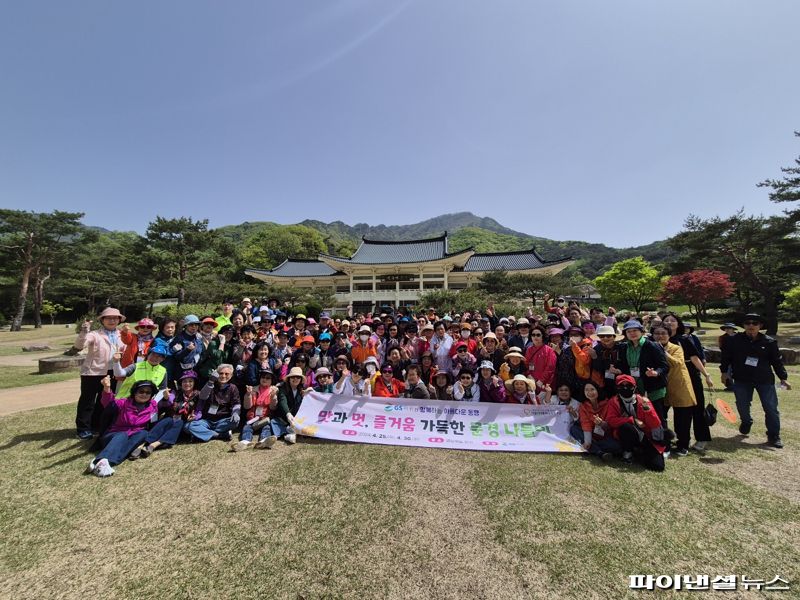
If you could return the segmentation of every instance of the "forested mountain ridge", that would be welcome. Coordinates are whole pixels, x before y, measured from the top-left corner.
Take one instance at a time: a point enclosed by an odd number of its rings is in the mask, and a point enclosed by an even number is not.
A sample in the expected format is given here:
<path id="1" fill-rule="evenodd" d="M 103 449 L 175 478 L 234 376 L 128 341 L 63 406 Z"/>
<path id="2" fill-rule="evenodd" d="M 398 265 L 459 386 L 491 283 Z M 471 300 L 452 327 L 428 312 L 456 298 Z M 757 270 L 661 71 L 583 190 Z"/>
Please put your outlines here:
<path id="1" fill-rule="evenodd" d="M 476 252 L 498 252 L 528 249 L 533 247 L 547 260 L 554 260 L 570 256 L 576 260 L 577 270 L 590 278 L 599 274 L 614 262 L 639 255 L 654 263 L 664 263 L 674 255 L 663 240 L 643 246 L 620 249 L 601 244 L 578 241 L 558 241 L 513 230 L 502 225 L 490 217 L 480 217 L 468 212 L 446 214 L 409 225 L 370 225 L 363 223 L 348 225 L 341 221 L 326 223 L 316 220 L 305 220 L 295 225 L 282 226 L 271 222 L 249 222 L 217 228 L 221 234 L 235 243 L 243 243 L 254 234 L 264 229 L 303 226 L 320 233 L 329 253 L 348 255 L 356 249 L 362 238 L 389 240 L 403 240 L 433 237 L 447 231 L 449 236 L 449 251 L 454 252 L 472 246 Z M 255 267 L 263 267 L 275 265 L 247 265 Z M 298 258 L 313 258 L 313 256 L 298 256 Z"/>

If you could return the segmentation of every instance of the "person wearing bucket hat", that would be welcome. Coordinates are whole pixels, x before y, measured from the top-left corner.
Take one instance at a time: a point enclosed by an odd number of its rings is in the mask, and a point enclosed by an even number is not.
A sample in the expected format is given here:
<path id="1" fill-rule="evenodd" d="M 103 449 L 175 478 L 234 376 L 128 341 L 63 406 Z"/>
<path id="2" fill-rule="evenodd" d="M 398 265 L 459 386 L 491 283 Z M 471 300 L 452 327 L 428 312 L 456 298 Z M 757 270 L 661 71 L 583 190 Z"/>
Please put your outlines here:
<path id="1" fill-rule="evenodd" d="M 504 361 L 499 370 L 499 375 L 502 380 L 506 381 L 518 374 L 526 375 L 527 370 L 527 366 L 524 361 L 524 356 L 521 351 L 520 348 L 512 346 L 504 356 Z"/>
<path id="2" fill-rule="evenodd" d="M 303 393 L 305 376 L 301 368 L 295 367 L 290 369 L 285 378 L 278 388 L 278 406 L 275 414 L 271 420 L 272 433 L 282 439 L 288 444 L 296 444 L 296 435 L 295 416 L 299 410 L 304 397 Z"/>
<path id="3" fill-rule="evenodd" d="M 603 325 L 598 328 L 596 333 L 599 343 L 595 346 L 595 350 L 597 357 L 593 362 L 593 370 L 603 376 L 603 383 L 604 395 L 607 399 L 617 394 L 615 380 L 617 375 L 622 374 L 621 366 L 623 361 L 621 354 L 625 352 L 625 346 L 624 342 L 620 342 L 616 333 L 611 326 Z"/>
<path id="4" fill-rule="evenodd" d="M 496 371 L 493 363 L 489 360 L 485 360 L 479 363 L 476 382 L 480 389 L 480 393 L 481 401 L 486 402 L 502 403 L 505 402 L 506 390 L 502 380 L 496 375 Z"/>
<path id="5" fill-rule="evenodd" d="M 428 387 L 431 399 L 442 400 L 454 400 L 453 393 L 453 377 L 448 371 L 438 371 L 432 375 L 431 382 Z"/>
<path id="6" fill-rule="evenodd" d="M 219 366 L 216 371 L 211 373 L 209 381 L 201 390 L 195 408 L 194 418 L 185 424 L 184 431 L 202 442 L 207 442 L 213 439 L 218 439 L 226 442 L 231 440 L 232 431 L 238 427 L 240 422 L 241 404 L 240 396 L 237 386 L 233 383 L 234 369 L 232 364 L 224 363 Z"/>
<path id="7" fill-rule="evenodd" d="M 246 411 L 246 420 L 241 432 L 239 442 L 231 442 L 231 449 L 235 452 L 245 450 L 251 447 L 268 449 L 273 447 L 277 440 L 277 436 L 272 432 L 271 419 L 278 406 L 278 387 L 273 385 L 274 375 L 272 369 L 264 368 L 257 372 L 258 385 L 246 385 L 243 406 Z M 255 432 L 259 434 L 258 440 L 254 445 L 252 441 Z"/>
<path id="8" fill-rule="evenodd" d="M 512 378 L 505 381 L 504 383 L 506 390 L 506 397 L 505 402 L 515 404 L 538 404 L 538 400 L 535 391 L 535 383 L 523 374 L 517 374 Z"/>
<path id="9" fill-rule="evenodd" d="M 334 384 L 332 371 L 326 367 L 319 367 L 315 373 L 316 385 L 305 389 L 303 394 L 308 394 L 311 390 L 322 393 L 334 393 Z"/>
<path id="10" fill-rule="evenodd" d="M 615 382 L 618 394 L 609 401 L 606 416 L 606 421 L 614 437 L 619 443 L 623 452 L 622 457 L 624 462 L 632 462 L 635 456 L 647 469 L 660 472 L 665 470 L 665 457 L 666 445 L 673 436 L 672 432 L 665 428 L 651 401 L 637 393 L 637 379 L 628 374 L 617 375 Z"/>
<path id="11" fill-rule="evenodd" d="M 776 448 L 783 448 L 783 443 L 780 436 L 780 418 L 778 406 L 778 397 L 775 385 L 775 375 L 780 381 L 780 386 L 784 389 L 790 390 L 791 386 L 788 381 L 788 376 L 776 339 L 759 332 L 765 325 L 763 318 L 759 314 L 752 313 L 745 315 L 743 320 L 744 332 L 735 334 L 723 347 L 720 368 L 723 384 L 733 379 L 732 385 L 741 422 L 739 430 L 742 435 L 749 435 L 753 422 L 750 410 L 753 394 L 757 392 L 764 411 L 768 444 Z M 727 375 L 731 369 L 732 376 Z"/>
<path id="12" fill-rule="evenodd" d="M 496 371 L 500 368 L 504 360 L 505 352 L 499 348 L 497 337 L 493 332 L 490 331 L 483 336 L 476 358 L 480 361 L 488 360 L 491 361 Z"/>
<path id="13" fill-rule="evenodd" d="M 139 320 L 135 327 L 136 333 L 131 332 L 126 324 L 122 326 L 119 332 L 121 340 L 127 346 L 121 357 L 120 364 L 125 368 L 135 363 L 145 360 L 150 345 L 154 339 L 154 332 L 157 328 L 156 324 L 149 318 L 144 318 Z"/>
<path id="14" fill-rule="evenodd" d="M 184 317 L 181 330 L 173 339 L 170 349 L 171 352 L 182 371 L 191 370 L 196 370 L 204 348 L 201 336 L 199 332 L 200 324 L 200 320 L 195 314 L 189 314 Z"/>
<path id="15" fill-rule="evenodd" d="M 354 363 L 365 363 L 367 359 L 372 356 L 377 358 L 378 354 L 376 343 L 372 338 L 372 329 L 367 325 L 362 325 L 358 330 L 358 334 L 350 350 L 350 354 Z"/>
<path id="16" fill-rule="evenodd" d="M 154 343 L 149 346 L 149 350 L 145 360 L 125 367 L 116 358 L 113 366 L 114 374 L 121 382 L 118 389 L 119 396 L 127 396 L 133 384 L 138 381 L 151 381 L 160 389 L 167 388 L 166 370 L 161 364 L 165 357 L 169 355 L 169 349 L 161 343 Z"/>
<path id="17" fill-rule="evenodd" d="M 155 423 L 158 417 L 157 401 L 154 397 L 157 388 L 151 381 L 140 381 L 133 385 L 128 395 L 115 397 L 111 387 L 111 377 L 105 376 L 101 382 L 103 389 L 101 403 L 104 408 L 103 419 L 108 425 L 101 432 L 92 449 L 100 452 L 90 461 L 87 471 L 99 477 L 107 477 L 114 474 L 113 466 L 122 463 L 130 454 L 146 437 L 148 424 Z"/>
<path id="18" fill-rule="evenodd" d="M 299 348 L 302 343 L 302 339 L 311 333 L 307 331 L 307 325 L 308 321 L 305 314 L 300 313 L 296 315 L 292 321 L 292 326 L 289 331 L 289 345 L 295 348 Z"/>
<path id="19" fill-rule="evenodd" d="M 527 350 L 533 343 L 531 336 L 531 325 L 529 319 L 523 317 L 518 319 L 515 326 L 515 332 L 509 337 L 508 341 L 509 347 L 518 347 L 524 355 Z"/>
<path id="20" fill-rule="evenodd" d="M 644 336 L 644 328 L 638 320 L 630 319 L 623 327 L 623 333 L 626 339 L 624 346 L 624 352 L 620 353 L 621 362 L 620 369 L 623 373 L 633 377 L 636 381 L 638 393 L 646 393 L 648 398 L 655 408 L 663 426 L 666 427 L 666 413 L 664 403 L 664 399 L 666 395 L 666 377 L 669 369 L 664 349 L 660 345 Z"/>
<path id="21" fill-rule="evenodd" d="M 148 433 L 144 441 L 130 455 L 129 459 L 147 458 L 157 449 L 167 449 L 177 444 L 181 432 L 186 422 L 194 417 L 195 405 L 199 396 L 199 391 L 197 383 L 197 374 L 193 371 L 187 371 L 180 376 L 178 389 L 163 400 L 159 402 L 158 407 L 162 416 L 156 424 Z"/>
<path id="22" fill-rule="evenodd" d="M 126 318 L 117 309 L 109 307 L 102 311 L 98 318 L 101 324 L 99 329 L 91 332 L 91 321 L 85 320 L 73 345 L 76 352 L 86 348 L 87 352 L 80 370 L 81 377 L 80 394 L 77 406 L 75 423 L 78 437 L 84 440 L 92 439 L 93 433 L 98 431 L 101 416 L 103 411 L 100 398 L 103 391 L 102 380 L 107 375 L 113 375 L 113 359 L 115 354 L 124 352 L 126 348 L 116 327 Z M 116 388 L 116 381 L 112 379 L 112 389 Z"/>

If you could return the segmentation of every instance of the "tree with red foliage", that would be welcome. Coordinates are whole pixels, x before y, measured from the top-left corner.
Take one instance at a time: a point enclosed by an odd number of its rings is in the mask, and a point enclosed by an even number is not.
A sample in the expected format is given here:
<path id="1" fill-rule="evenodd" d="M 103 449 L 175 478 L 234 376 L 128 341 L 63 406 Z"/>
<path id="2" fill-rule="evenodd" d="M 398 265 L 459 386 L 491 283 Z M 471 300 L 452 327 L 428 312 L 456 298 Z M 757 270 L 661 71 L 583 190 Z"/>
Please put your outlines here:
<path id="1" fill-rule="evenodd" d="M 734 292 L 735 286 L 727 274 L 712 269 L 698 269 L 674 275 L 668 278 L 664 285 L 662 300 L 668 302 L 680 302 L 688 304 L 695 316 L 697 327 L 700 328 L 700 318 L 706 314 L 708 302 L 729 298 Z"/>

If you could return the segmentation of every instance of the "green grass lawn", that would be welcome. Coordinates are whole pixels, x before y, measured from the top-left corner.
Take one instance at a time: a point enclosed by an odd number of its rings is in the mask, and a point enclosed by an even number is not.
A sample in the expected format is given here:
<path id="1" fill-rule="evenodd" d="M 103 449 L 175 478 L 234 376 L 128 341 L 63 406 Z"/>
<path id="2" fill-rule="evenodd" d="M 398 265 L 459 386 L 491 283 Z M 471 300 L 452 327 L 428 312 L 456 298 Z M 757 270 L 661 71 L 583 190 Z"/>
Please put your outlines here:
<path id="1" fill-rule="evenodd" d="M 793 591 L 779 597 L 800 596 L 800 391 L 780 391 L 785 448 L 779 451 L 764 447 L 763 414 L 756 400 L 753 412 L 756 423 L 750 438 L 742 439 L 734 426 L 721 421 L 712 430 L 715 440 L 708 455 L 669 459 L 666 472 L 657 474 L 617 463 L 606 465 L 585 456 L 452 451 L 336 443 L 302 438 L 296 446 L 232 454 L 222 442 L 184 445 L 118 467 L 116 476 L 103 480 L 82 473 L 92 454 L 73 435 L 74 405 L 65 405 L 0 418 L 0 586 L 5 597 L 202 598 L 601 598 L 642 597 L 626 590 L 630 574 L 734 574 L 770 580 L 777 574 L 790 581 Z M 800 369 L 793 367 L 790 379 L 800 387 Z"/>
<path id="2" fill-rule="evenodd" d="M 80 375 L 78 367 L 66 372 L 39 374 L 36 366 L 0 366 L 0 389 L 6 389 L 18 387 L 24 387 L 41 384 L 68 380 L 68 379 L 77 379 Z"/>

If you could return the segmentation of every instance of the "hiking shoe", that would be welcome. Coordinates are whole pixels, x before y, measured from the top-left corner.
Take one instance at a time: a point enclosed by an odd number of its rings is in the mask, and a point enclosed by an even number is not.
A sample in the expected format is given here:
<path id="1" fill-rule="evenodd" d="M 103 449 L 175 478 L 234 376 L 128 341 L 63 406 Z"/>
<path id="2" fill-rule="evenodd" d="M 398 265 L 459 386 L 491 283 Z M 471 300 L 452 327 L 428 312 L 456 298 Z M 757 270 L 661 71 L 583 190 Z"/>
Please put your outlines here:
<path id="1" fill-rule="evenodd" d="M 273 435 L 258 441 L 255 447 L 261 449 L 268 449 L 272 448 L 275 444 L 277 440 L 276 436 Z"/>
<path id="2" fill-rule="evenodd" d="M 141 448 L 141 456 L 142 458 L 146 458 L 150 456 L 155 450 L 151 444 L 147 444 L 147 445 Z"/>
<path id="3" fill-rule="evenodd" d="M 251 442 L 249 441 L 238 441 L 240 442 L 235 442 L 231 444 L 231 449 L 235 452 L 246 450 L 250 446 Z"/>
<path id="4" fill-rule="evenodd" d="M 687 449 L 680 448 L 673 451 L 675 457 L 683 457 L 688 456 L 689 453 Z"/>
<path id="5" fill-rule="evenodd" d="M 622 461 L 629 464 L 632 463 L 633 459 L 633 453 L 629 451 L 625 451 L 622 455 Z"/>
<path id="6" fill-rule="evenodd" d="M 752 421 L 747 423 L 743 422 L 740 424 L 739 429 L 740 434 L 744 435 L 748 435 L 750 433 L 752 425 Z"/>
<path id="7" fill-rule="evenodd" d="M 102 478 L 112 476 L 115 472 L 107 459 L 103 458 L 95 464 L 93 474 L 97 476 Z"/>
<path id="8" fill-rule="evenodd" d="M 707 447 L 706 449 L 707 442 L 703 441 L 698 441 L 689 449 L 695 451 L 701 454 L 705 454 Z"/>
<path id="9" fill-rule="evenodd" d="M 781 437 L 773 437 L 775 438 L 770 438 L 768 441 L 768 445 L 778 449 L 783 448 L 783 444 L 781 439 L 779 438 Z"/>
<path id="10" fill-rule="evenodd" d="M 606 463 L 610 462 L 613 458 L 613 454 L 609 452 L 603 452 L 600 456 L 601 460 Z"/>
<path id="11" fill-rule="evenodd" d="M 138 447 L 134 449 L 131 453 L 128 458 L 130 460 L 136 460 L 140 458 L 142 454 L 143 446 L 138 446 Z"/>
<path id="12" fill-rule="evenodd" d="M 295 444 L 296 442 L 296 434 L 292 433 L 287 433 L 284 438 L 286 443 L 289 444 Z"/>
<path id="13" fill-rule="evenodd" d="M 84 430 L 82 430 L 77 432 L 77 437 L 82 440 L 90 440 L 94 437 L 92 431 Z"/>

